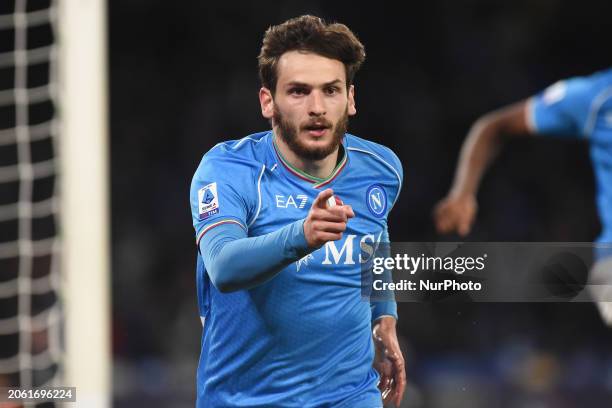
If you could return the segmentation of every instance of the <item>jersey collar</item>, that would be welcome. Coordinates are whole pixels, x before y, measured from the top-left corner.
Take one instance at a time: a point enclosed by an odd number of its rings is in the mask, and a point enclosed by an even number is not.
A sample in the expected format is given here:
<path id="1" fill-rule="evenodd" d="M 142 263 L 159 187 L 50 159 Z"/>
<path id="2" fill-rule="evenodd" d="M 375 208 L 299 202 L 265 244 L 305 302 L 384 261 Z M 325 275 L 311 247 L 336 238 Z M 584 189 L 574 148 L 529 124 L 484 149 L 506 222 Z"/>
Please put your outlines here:
<path id="1" fill-rule="evenodd" d="M 332 182 L 346 166 L 348 159 L 347 151 L 343 143 L 340 146 L 340 153 L 342 157 L 332 172 L 328 177 L 324 178 L 315 177 L 292 165 L 285 159 L 276 145 L 274 133 L 271 131 L 272 145 L 276 155 L 283 166 L 288 172 L 305 181 L 312 183 L 314 188 L 320 188 Z"/>

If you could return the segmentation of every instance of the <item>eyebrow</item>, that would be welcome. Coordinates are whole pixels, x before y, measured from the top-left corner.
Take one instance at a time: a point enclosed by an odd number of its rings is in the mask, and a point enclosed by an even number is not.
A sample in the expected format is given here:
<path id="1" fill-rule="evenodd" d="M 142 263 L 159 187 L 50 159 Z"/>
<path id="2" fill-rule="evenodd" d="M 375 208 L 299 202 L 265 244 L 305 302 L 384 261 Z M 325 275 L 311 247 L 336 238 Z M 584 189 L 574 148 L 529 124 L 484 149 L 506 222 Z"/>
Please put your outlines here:
<path id="1" fill-rule="evenodd" d="M 288 83 L 286 86 L 289 87 L 296 87 L 294 86 L 311 88 L 313 86 L 312 85 L 305 83 L 297 81 L 293 81 Z M 338 85 L 343 83 L 343 81 L 339 79 L 337 79 L 330 82 L 325 83 L 321 86 L 325 87 L 334 85 Z"/>

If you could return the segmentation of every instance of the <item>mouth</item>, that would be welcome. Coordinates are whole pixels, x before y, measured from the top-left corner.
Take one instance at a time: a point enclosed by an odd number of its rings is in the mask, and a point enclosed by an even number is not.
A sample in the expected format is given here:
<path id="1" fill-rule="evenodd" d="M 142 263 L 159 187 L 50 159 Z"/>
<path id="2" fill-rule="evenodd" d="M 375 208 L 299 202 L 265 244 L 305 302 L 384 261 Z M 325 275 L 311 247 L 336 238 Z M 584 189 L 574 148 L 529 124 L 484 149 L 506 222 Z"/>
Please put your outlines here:
<path id="1" fill-rule="evenodd" d="M 320 137 L 326 134 L 326 133 L 330 128 L 331 127 L 326 124 L 321 124 L 310 124 L 304 127 L 303 129 L 307 131 L 310 135 L 316 137 Z"/>

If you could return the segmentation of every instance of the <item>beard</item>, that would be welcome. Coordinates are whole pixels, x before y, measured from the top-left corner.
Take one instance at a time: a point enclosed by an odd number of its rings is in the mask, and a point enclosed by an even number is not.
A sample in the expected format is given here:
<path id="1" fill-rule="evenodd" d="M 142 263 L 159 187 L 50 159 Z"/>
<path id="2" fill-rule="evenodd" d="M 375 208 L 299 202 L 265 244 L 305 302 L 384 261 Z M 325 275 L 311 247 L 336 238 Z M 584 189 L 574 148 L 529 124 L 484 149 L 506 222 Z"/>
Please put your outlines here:
<path id="1" fill-rule="evenodd" d="M 288 146 L 297 156 L 307 160 L 317 161 L 325 158 L 334 152 L 340 145 L 347 130 L 348 122 L 348 106 L 342 116 L 334 126 L 331 122 L 323 118 L 312 119 L 307 122 L 297 126 L 286 120 L 275 105 L 273 118 L 274 124 L 278 126 L 279 130 L 279 135 Z M 333 127 L 332 132 L 332 140 L 324 146 L 316 147 L 309 147 L 299 139 L 298 134 L 300 130 L 308 130 L 308 127 L 316 124 L 320 124 L 330 129 Z"/>

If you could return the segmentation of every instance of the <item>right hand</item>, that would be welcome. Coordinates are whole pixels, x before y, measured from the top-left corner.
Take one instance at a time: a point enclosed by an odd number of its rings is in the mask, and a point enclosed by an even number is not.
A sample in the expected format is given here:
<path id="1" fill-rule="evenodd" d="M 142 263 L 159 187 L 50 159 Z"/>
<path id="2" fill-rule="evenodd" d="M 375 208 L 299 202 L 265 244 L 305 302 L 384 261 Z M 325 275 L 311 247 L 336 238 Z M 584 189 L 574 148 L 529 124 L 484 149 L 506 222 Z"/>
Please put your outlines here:
<path id="1" fill-rule="evenodd" d="M 326 189 L 317 196 L 312 206 L 304 223 L 304 233 L 309 247 L 314 248 L 318 248 L 322 246 L 327 242 L 341 240 L 342 234 L 346 229 L 348 219 L 353 218 L 355 215 L 350 205 L 338 205 L 331 207 L 327 207 L 327 200 L 333 196 L 333 189 Z"/>
<path id="2" fill-rule="evenodd" d="M 477 204 L 475 196 L 471 194 L 450 194 L 435 206 L 433 215 L 438 233 L 445 234 L 455 232 L 464 237 L 470 232 L 477 212 Z"/>

